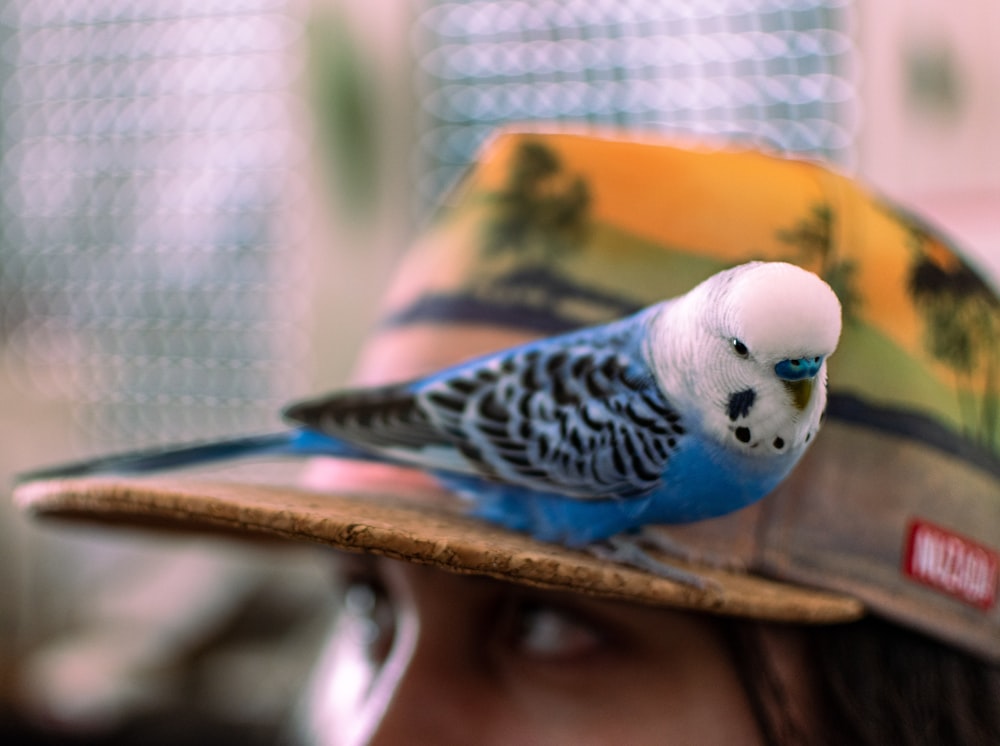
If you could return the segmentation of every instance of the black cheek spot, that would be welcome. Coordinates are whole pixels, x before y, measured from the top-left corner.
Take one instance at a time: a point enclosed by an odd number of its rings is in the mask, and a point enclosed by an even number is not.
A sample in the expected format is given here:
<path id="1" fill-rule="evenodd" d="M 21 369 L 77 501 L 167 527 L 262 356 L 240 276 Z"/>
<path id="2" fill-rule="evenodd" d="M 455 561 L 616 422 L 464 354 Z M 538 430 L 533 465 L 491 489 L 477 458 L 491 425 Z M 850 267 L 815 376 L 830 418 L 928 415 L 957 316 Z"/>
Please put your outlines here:
<path id="1" fill-rule="evenodd" d="M 774 449 L 781 450 L 785 447 L 785 441 L 780 437 L 776 437 L 773 442 Z"/>
<path id="2" fill-rule="evenodd" d="M 810 441 L 812 437 L 812 433 L 810 432 L 806 434 L 805 441 L 807 443 Z"/>
<path id="3" fill-rule="evenodd" d="M 744 443 L 748 443 L 751 439 L 751 433 L 750 429 L 744 426 L 742 426 L 735 429 L 735 436 L 740 442 Z"/>
<path id="4" fill-rule="evenodd" d="M 730 420 L 735 422 L 740 417 L 746 417 L 749 413 L 755 401 L 756 393 L 754 389 L 747 389 L 739 392 L 732 393 L 729 398 L 727 406 L 727 413 Z"/>

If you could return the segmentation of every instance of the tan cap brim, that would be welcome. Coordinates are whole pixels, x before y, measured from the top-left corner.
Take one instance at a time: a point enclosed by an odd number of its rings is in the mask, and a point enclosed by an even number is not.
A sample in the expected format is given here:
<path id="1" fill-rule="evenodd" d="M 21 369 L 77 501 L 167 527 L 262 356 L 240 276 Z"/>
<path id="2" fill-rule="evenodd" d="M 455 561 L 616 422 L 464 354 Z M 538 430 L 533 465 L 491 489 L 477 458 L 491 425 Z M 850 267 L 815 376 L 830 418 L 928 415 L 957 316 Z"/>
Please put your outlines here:
<path id="1" fill-rule="evenodd" d="M 726 570 L 694 566 L 671 559 L 673 565 L 695 571 L 709 582 L 703 590 L 598 559 L 586 553 L 546 544 L 463 515 L 460 501 L 418 502 L 379 494 L 343 495 L 296 488 L 173 478 L 167 479 L 139 478 L 89 478 L 28 483 L 16 489 L 15 498 L 22 508 L 38 516 L 78 519 L 143 526 L 315 542 L 344 550 L 368 552 L 424 564 L 455 572 L 476 574 L 534 586 L 644 603 L 766 620 L 805 623 L 850 622 L 865 613 L 862 604 L 855 599 Z"/>

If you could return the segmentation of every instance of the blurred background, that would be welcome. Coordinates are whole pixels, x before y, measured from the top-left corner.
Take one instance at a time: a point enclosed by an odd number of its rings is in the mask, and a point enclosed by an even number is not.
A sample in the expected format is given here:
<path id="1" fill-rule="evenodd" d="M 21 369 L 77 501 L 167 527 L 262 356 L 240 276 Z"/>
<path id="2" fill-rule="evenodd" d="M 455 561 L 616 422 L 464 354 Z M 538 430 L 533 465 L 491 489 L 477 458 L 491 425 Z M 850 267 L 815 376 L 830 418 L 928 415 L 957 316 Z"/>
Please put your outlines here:
<path id="1" fill-rule="evenodd" d="M 990 0 L 573 0 L 444 2 L 426 0 L 0 0 L 0 481 L 30 467 L 124 447 L 270 429 L 285 401 L 344 384 L 393 266 L 441 197 L 497 125 L 528 120 L 581 122 L 683 134 L 686 141 L 758 143 L 787 154 L 819 159 L 859 178 L 943 228 L 996 283 L 1000 272 L 1000 71 L 994 45 L 1000 34 L 1000 5 Z M 126 742 L 152 721 L 165 742 L 265 742 L 282 726 L 333 609 L 319 551 L 33 525 L 0 500 L 0 731 L 29 736 L 29 725 L 43 723 L 54 742 Z"/>

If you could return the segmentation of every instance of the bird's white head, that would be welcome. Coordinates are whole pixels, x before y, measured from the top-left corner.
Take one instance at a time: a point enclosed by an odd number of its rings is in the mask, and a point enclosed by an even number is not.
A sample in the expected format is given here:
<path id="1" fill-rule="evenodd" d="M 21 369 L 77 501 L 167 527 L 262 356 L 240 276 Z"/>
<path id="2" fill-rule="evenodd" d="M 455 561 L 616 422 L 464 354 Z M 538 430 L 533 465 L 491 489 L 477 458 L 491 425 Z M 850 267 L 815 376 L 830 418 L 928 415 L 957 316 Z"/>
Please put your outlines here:
<path id="1" fill-rule="evenodd" d="M 758 361 L 776 366 L 778 375 L 786 380 L 798 380 L 815 376 L 817 369 L 812 363 L 818 358 L 820 363 L 836 350 L 841 330 L 841 304 L 830 286 L 816 275 L 797 266 L 781 262 L 754 262 L 737 267 L 714 276 L 719 280 L 716 294 L 718 301 L 718 330 L 741 342 Z"/>
<path id="2" fill-rule="evenodd" d="M 841 331 L 841 305 L 831 287 L 816 275 L 795 265 L 779 262 L 752 262 L 718 273 L 666 307 L 654 326 L 650 356 L 665 388 L 702 413 L 702 427 L 719 442 L 755 454 L 800 454 L 819 426 L 826 401 L 826 360 L 835 351 Z"/>

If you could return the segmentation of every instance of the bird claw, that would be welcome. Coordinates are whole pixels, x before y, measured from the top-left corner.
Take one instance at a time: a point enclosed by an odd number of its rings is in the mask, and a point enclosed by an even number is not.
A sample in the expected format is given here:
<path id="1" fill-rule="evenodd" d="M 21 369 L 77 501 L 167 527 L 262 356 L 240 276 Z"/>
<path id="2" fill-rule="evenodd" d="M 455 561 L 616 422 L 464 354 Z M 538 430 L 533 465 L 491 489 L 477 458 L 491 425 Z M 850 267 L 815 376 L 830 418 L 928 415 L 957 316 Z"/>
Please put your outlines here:
<path id="1" fill-rule="evenodd" d="M 656 552 L 680 559 L 686 562 L 704 565 L 717 569 L 744 573 L 748 570 L 746 563 L 729 555 L 704 549 L 697 549 L 677 541 L 662 531 L 645 527 L 635 536 L 635 542 Z"/>
<path id="2" fill-rule="evenodd" d="M 658 560 L 640 546 L 636 541 L 623 536 L 613 536 L 599 543 L 594 543 L 587 546 L 587 551 L 597 558 L 614 562 L 636 568 L 676 583 L 694 588 L 701 591 L 719 590 L 719 584 L 698 574 Z"/>

